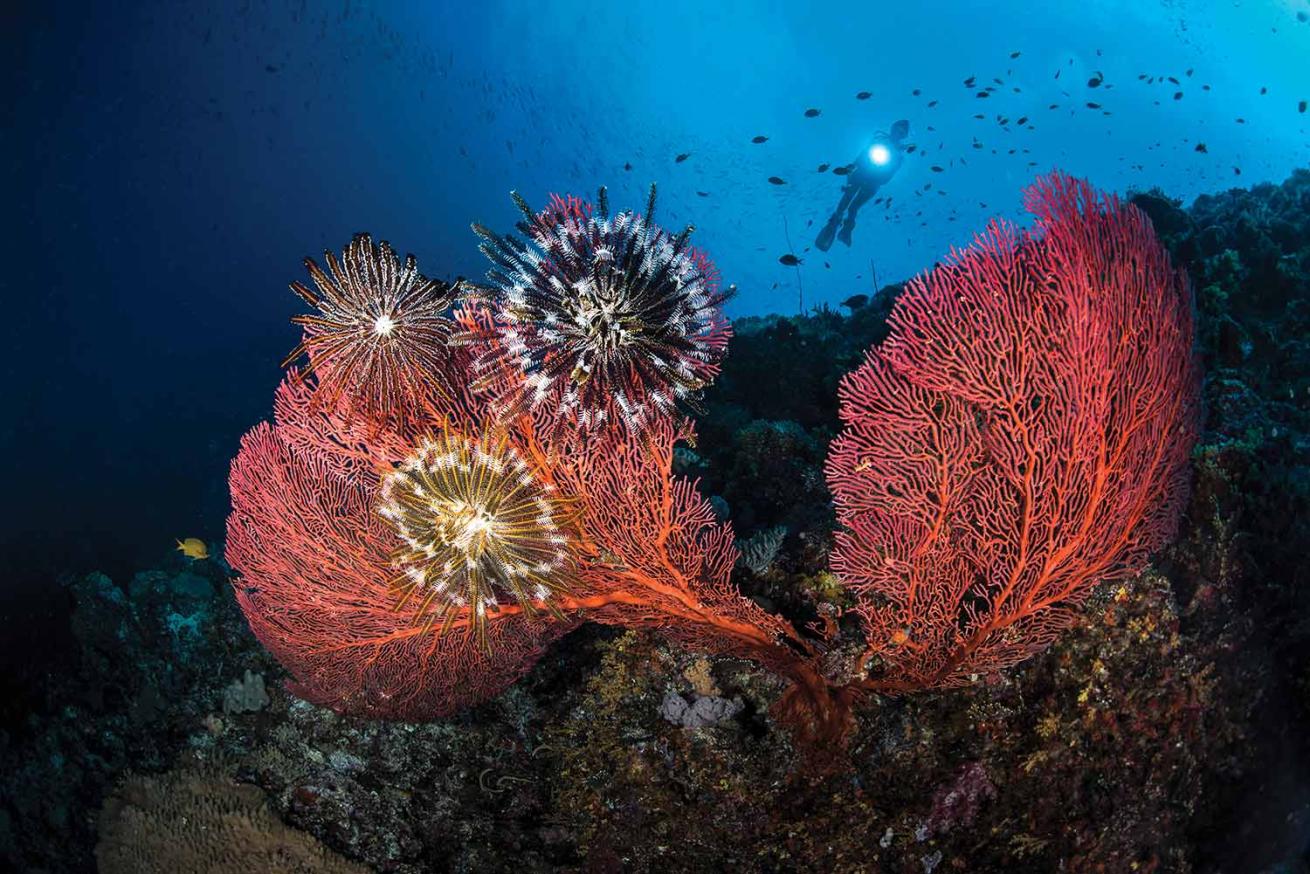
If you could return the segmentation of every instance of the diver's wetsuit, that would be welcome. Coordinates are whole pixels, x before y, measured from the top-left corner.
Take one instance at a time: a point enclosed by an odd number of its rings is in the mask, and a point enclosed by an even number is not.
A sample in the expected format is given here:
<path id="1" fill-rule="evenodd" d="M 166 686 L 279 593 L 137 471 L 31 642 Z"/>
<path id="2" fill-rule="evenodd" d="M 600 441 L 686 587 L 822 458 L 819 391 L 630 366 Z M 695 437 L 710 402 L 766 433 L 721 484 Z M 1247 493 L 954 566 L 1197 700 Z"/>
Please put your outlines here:
<path id="1" fill-rule="evenodd" d="M 878 191 L 881 186 L 893 177 L 903 162 L 904 154 L 901 139 L 880 133 L 856 159 L 848 181 L 842 190 L 842 197 L 816 241 L 816 247 L 826 252 L 832 244 L 834 234 L 847 246 L 851 245 L 851 236 L 858 211 Z M 878 145 L 884 146 L 889 154 L 886 163 L 880 165 L 873 162 L 869 153 Z M 836 227 L 841 222 L 840 233 Z"/>

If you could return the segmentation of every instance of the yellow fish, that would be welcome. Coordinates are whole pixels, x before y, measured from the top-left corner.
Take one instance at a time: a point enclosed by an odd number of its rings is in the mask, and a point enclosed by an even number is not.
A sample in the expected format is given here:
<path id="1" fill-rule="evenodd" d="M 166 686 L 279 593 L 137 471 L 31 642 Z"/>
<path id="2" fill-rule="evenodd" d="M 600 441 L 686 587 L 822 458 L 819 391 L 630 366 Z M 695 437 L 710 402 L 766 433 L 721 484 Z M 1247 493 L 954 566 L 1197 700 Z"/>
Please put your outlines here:
<path id="1" fill-rule="evenodd" d="M 207 559 L 209 556 L 206 544 L 198 538 L 191 537 L 184 540 L 176 540 L 177 545 L 176 549 L 181 552 L 186 556 L 194 560 Z"/>

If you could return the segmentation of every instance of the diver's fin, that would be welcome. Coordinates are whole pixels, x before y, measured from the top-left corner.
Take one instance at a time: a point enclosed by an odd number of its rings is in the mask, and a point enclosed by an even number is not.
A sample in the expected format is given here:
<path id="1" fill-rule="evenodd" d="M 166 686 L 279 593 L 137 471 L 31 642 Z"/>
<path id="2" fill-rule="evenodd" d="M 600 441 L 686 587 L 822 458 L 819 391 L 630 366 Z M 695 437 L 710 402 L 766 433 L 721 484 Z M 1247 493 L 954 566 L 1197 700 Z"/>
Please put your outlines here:
<path id="1" fill-rule="evenodd" d="M 854 221 L 847 219 L 842 225 L 837 238 L 849 248 L 852 243 L 852 234 L 854 227 Z"/>
<path id="2" fill-rule="evenodd" d="M 827 252 L 833 244 L 838 224 L 836 218 L 828 221 L 820 232 L 815 243 L 816 248 L 823 252 Z"/>

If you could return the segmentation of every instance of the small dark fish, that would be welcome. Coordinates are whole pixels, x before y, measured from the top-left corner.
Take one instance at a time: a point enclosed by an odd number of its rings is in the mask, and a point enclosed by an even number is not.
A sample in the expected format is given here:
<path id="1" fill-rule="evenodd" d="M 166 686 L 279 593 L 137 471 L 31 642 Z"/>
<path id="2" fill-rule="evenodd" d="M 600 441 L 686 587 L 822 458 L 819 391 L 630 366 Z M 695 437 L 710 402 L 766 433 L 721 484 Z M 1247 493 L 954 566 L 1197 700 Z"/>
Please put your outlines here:
<path id="1" fill-rule="evenodd" d="M 1233 169 L 1234 175 L 1238 175 L 1239 176 L 1241 175 L 1241 171 L 1240 167 L 1234 166 Z"/>
<path id="2" fill-rule="evenodd" d="M 849 164 L 844 166 L 836 167 L 832 169 L 832 173 L 836 175 L 843 176 L 848 175 L 852 170 L 852 168 Z"/>
<path id="3" fill-rule="evenodd" d="M 772 176 L 768 178 L 768 182 L 775 185 L 782 185 L 787 183 L 781 178 L 776 176 Z"/>
<path id="4" fill-rule="evenodd" d="M 1097 74 L 1090 78 L 1087 83 L 1087 87 L 1092 88 L 1097 88 L 1103 83 L 1103 76 L 1098 72 Z"/>
<path id="5" fill-rule="evenodd" d="M 872 93 L 868 91 L 860 91 L 854 96 L 858 100 L 865 100 L 869 99 L 872 95 Z"/>
<path id="6" fill-rule="evenodd" d="M 1100 109 L 1101 105 L 1098 103 L 1090 101 L 1086 103 L 1087 108 L 1094 109 Z"/>
<path id="7" fill-rule="evenodd" d="M 976 76 L 971 76 L 963 80 L 963 85 L 968 88 L 974 88 L 976 81 Z"/>
<path id="8" fill-rule="evenodd" d="M 1237 124 L 1245 124 L 1246 122 L 1245 118 L 1241 117 L 1239 117 L 1235 120 Z"/>
<path id="9" fill-rule="evenodd" d="M 1196 145 L 1194 151 L 1202 153 L 1208 153 L 1208 150 L 1206 144 L 1202 142 L 1198 142 Z"/>
<path id="10" fill-rule="evenodd" d="M 276 73 L 280 70 L 276 65 L 268 64 L 264 66 L 267 73 Z"/>
<path id="11" fill-rule="evenodd" d="M 1048 106 L 1048 110 L 1053 110 L 1058 108 L 1059 104 L 1057 103 L 1053 103 Z"/>
<path id="12" fill-rule="evenodd" d="M 1266 95 L 1268 90 L 1266 86 L 1262 86 L 1260 90 L 1260 94 L 1262 95 Z"/>
<path id="13" fill-rule="evenodd" d="M 1202 86 L 1202 90 L 1207 92 L 1211 90 L 1211 86 L 1208 84 L 1203 84 Z"/>
<path id="14" fill-rule="evenodd" d="M 1170 76 L 1166 79 L 1173 84 L 1178 85 L 1181 83 L 1176 77 Z"/>
<path id="15" fill-rule="evenodd" d="M 689 158 L 691 153 L 681 153 L 675 157 L 675 163 L 679 163 L 683 162 Z"/>
<path id="16" fill-rule="evenodd" d="M 1021 116 L 1016 122 L 1017 125 L 1021 126 L 1027 123 L 1028 119 L 1028 116 Z"/>
<path id="17" fill-rule="evenodd" d="M 906 150 L 907 154 L 911 154 L 917 151 L 917 146 L 912 144 L 908 146 L 907 145 Z"/>
<path id="18" fill-rule="evenodd" d="M 920 96 L 922 92 L 921 89 L 917 88 L 912 91 L 912 96 Z"/>
<path id="19" fill-rule="evenodd" d="M 928 108 L 932 108 L 938 105 L 939 101 L 937 100 L 932 100 L 927 104 Z"/>
<path id="20" fill-rule="evenodd" d="M 1183 95 L 1183 91 L 1179 91 L 1174 93 L 1173 98 L 1176 101 L 1182 99 Z"/>
<path id="21" fill-rule="evenodd" d="M 830 165 L 827 163 L 822 163 L 817 167 L 817 172 L 822 173 L 828 170 Z"/>
<path id="22" fill-rule="evenodd" d="M 869 296 L 865 294 L 857 294 L 840 303 L 840 306 L 846 307 L 854 310 L 862 307 L 868 304 Z"/>
<path id="23" fill-rule="evenodd" d="M 1188 68 L 1185 72 L 1185 76 L 1189 78 L 1193 76 L 1194 68 Z"/>
<path id="24" fill-rule="evenodd" d="M 1301 100 L 1298 104 L 1298 113 L 1305 113 L 1307 109 L 1307 100 Z"/>
<path id="25" fill-rule="evenodd" d="M 987 98 L 991 95 L 989 91 L 984 90 L 976 93 L 975 97 L 979 99 Z"/>
<path id="26" fill-rule="evenodd" d="M 1009 56 L 1010 59 L 1016 59 L 1021 55 L 1021 51 L 1012 51 Z"/>
<path id="27" fill-rule="evenodd" d="M 794 254 L 788 253 L 779 257 L 779 262 L 786 266 L 797 266 L 804 262 Z"/>
<path id="28" fill-rule="evenodd" d="M 1058 68 L 1055 73 L 1053 78 L 1058 80 L 1060 76 L 1060 72 L 1061 72 Z"/>
<path id="29" fill-rule="evenodd" d="M 1296 15 L 1297 22 L 1304 23 L 1310 20 L 1310 14 L 1303 10 L 1299 10 Z"/>
<path id="30" fill-rule="evenodd" d="M 813 118 L 818 116 L 821 114 L 821 110 L 814 108 L 810 108 L 804 111 L 804 117 L 809 118 Z"/>
<path id="31" fill-rule="evenodd" d="M 825 269 L 831 269 L 831 266 L 829 262 L 825 261 L 824 264 Z"/>
<path id="32" fill-rule="evenodd" d="M 632 165 L 630 162 L 626 162 L 624 166 L 624 170 L 627 171 L 631 171 L 632 169 Z"/>
<path id="33" fill-rule="evenodd" d="M 755 144 L 760 144 L 766 142 L 768 139 L 768 137 L 764 135 L 758 135 L 752 138 L 751 142 Z"/>
<path id="34" fill-rule="evenodd" d="M 701 197 L 708 197 L 710 196 L 709 192 L 697 190 L 697 195 Z"/>
<path id="35" fill-rule="evenodd" d="M 938 173 L 943 172 L 944 168 L 938 165 L 933 165 L 930 167 L 930 171 Z"/>

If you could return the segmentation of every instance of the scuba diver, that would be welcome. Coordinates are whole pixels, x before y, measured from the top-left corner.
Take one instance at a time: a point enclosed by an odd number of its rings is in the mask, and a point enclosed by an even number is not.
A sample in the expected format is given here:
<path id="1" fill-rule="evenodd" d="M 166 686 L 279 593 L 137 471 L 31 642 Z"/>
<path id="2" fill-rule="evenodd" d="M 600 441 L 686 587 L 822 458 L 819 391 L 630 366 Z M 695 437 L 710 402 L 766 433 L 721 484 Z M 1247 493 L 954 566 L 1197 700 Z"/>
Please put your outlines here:
<path id="1" fill-rule="evenodd" d="M 878 133 L 864 152 L 857 157 L 837 207 L 817 237 L 815 245 L 821 251 L 828 251 L 836 237 L 849 247 L 857 213 L 864 204 L 878 191 L 881 186 L 892 178 L 903 162 L 904 149 L 903 142 L 909 131 L 909 121 L 899 120 L 892 125 L 890 133 Z"/>

